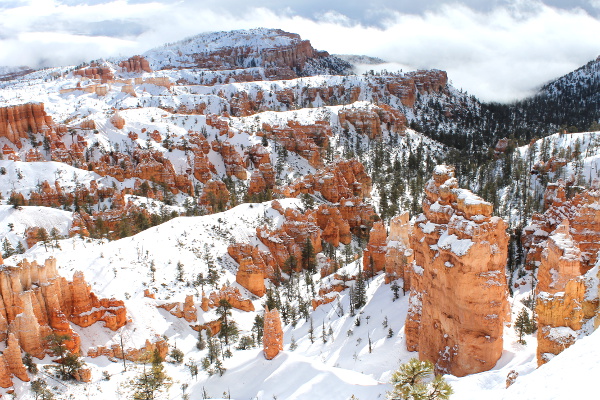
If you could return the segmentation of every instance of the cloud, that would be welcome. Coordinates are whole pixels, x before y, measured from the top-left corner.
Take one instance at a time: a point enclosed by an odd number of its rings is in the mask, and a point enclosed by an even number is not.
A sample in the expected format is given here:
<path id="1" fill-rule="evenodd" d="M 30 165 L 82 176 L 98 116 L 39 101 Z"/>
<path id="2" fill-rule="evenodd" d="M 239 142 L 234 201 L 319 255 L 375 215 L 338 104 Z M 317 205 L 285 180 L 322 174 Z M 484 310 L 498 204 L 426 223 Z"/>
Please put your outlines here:
<path id="1" fill-rule="evenodd" d="M 343 54 L 364 54 L 378 57 L 405 68 L 437 68 L 446 70 L 455 85 L 485 100 L 508 101 L 528 95 L 545 82 L 577 68 L 600 53 L 597 42 L 600 32 L 600 22 L 589 10 L 599 8 L 600 0 L 577 0 L 562 2 L 561 8 L 550 6 L 536 0 L 500 0 L 485 2 L 465 0 L 459 3 L 440 0 L 417 2 L 405 0 L 379 0 L 370 2 L 309 0 L 301 2 L 266 0 L 249 3 L 244 0 L 198 1 L 95 0 L 84 3 L 72 0 L 29 0 L 1 6 L 3 17 L 0 23 L 0 65 L 66 65 L 98 58 L 138 54 L 148 49 L 206 31 L 241 29 L 263 26 L 294 32 L 311 41 L 316 48 Z"/>

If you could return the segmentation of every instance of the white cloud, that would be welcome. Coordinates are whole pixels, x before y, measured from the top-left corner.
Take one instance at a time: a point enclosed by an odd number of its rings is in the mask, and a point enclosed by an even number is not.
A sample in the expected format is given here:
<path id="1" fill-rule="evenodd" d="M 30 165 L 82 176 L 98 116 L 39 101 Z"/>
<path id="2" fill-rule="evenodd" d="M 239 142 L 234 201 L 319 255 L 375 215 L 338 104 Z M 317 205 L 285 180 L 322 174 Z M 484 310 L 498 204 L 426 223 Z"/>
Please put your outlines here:
<path id="1" fill-rule="evenodd" d="M 315 47 L 332 53 L 372 55 L 411 68 L 437 68 L 446 70 L 454 84 L 486 100 L 506 101 L 529 94 L 538 86 L 583 64 L 600 53 L 597 39 L 600 35 L 600 21 L 578 8 L 568 9 L 551 8 L 536 0 L 518 0 L 503 2 L 504 7 L 489 8 L 487 12 L 475 10 L 459 3 L 445 4 L 418 14 L 409 14 L 386 8 L 377 11 L 367 10 L 372 15 L 381 15 L 378 25 L 360 24 L 356 18 L 334 10 L 327 10 L 312 18 L 295 14 L 291 8 L 281 8 L 278 12 L 265 8 L 246 8 L 243 13 L 238 10 L 226 11 L 215 2 L 171 2 L 163 1 L 130 3 L 120 0 L 90 5 L 65 5 L 57 1 L 35 0 L 24 6 L 5 9 L 0 24 L 0 65 L 36 64 L 42 59 L 43 63 L 70 64 L 103 57 L 137 54 L 156 46 L 206 31 L 240 29 L 262 26 L 282 29 L 299 34 L 312 42 Z M 97 26 L 106 26 L 112 33 L 94 37 L 88 32 L 97 32 Z"/>

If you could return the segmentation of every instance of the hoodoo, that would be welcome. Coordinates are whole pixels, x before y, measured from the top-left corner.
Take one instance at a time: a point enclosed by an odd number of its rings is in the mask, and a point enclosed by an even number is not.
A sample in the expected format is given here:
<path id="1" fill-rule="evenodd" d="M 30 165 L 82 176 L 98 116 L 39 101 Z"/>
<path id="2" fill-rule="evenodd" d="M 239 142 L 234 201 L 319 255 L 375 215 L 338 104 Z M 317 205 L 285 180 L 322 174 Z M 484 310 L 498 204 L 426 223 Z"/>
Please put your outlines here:
<path id="1" fill-rule="evenodd" d="M 407 348 L 412 351 L 418 350 L 420 359 L 434 362 L 438 371 L 460 376 L 492 369 L 502 354 L 503 344 L 503 325 L 508 316 L 507 288 L 504 271 L 506 263 L 508 239 L 505 222 L 500 217 L 491 217 L 492 205 L 467 190 L 459 188 L 453 167 L 441 165 L 435 168 L 432 179 L 425 186 L 426 195 L 423 201 L 423 213 L 417 217 L 410 243 L 415 257 L 410 274 L 411 288 L 406 326 Z"/>

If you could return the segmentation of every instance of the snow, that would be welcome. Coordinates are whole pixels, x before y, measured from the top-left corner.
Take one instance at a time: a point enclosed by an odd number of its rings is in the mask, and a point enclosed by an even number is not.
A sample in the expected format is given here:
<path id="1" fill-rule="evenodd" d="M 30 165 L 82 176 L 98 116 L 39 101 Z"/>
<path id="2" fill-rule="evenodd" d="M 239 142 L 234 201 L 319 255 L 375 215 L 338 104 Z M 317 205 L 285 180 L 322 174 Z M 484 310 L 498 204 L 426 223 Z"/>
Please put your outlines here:
<path id="1" fill-rule="evenodd" d="M 441 249 L 449 250 L 458 256 L 464 256 L 469 250 L 473 246 L 474 242 L 469 239 L 459 239 L 456 235 L 452 234 L 448 234 L 448 231 L 445 231 L 440 237 L 437 244 L 438 248 Z"/>

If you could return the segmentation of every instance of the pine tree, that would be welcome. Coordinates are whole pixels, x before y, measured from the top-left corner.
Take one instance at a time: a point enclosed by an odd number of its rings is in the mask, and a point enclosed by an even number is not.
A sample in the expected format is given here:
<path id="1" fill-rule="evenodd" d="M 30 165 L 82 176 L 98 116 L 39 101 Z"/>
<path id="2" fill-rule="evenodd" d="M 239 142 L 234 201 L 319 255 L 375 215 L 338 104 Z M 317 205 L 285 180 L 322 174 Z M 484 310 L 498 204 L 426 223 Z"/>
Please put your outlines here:
<path id="1" fill-rule="evenodd" d="M 533 333 L 534 329 L 534 325 L 532 321 L 526 308 L 522 308 L 515 321 L 515 330 L 519 336 L 518 342 L 522 344 L 526 344 L 526 342 L 523 338 L 523 334 L 529 334 Z"/>
<path id="2" fill-rule="evenodd" d="M 400 366 L 400 368 L 392 374 L 391 383 L 394 387 L 392 391 L 388 393 L 388 398 L 392 399 L 447 400 L 453 392 L 451 386 L 446 382 L 442 376 L 438 375 L 432 379 L 434 365 L 429 361 L 423 361 L 413 358 L 406 363 Z"/>
<path id="3" fill-rule="evenodd" d="M 362 271 L 357 274 L 356 281 L 354 291 L 354 296 L 352 300 L 355 309 L 359 309 L 363 307 L 366 303 L 366 289 Z"/>
<path id="4" fill-rule="evenodd" d="M 15 251 L 10 241 L 6 238 L 5 238 L 2 245 L 3 255 L 4 258 L 7 258 L 11 256 L 15 253 Z"/>
<path id="5" fill-rule="evenodd" d="M 148 370 L 145 365 L 143 371 L 136 377 L 132 379 L 129 383 L 133 390 L 133 400 L 154 400 L 159 393 L 169 387 L 171 383 L 171 379 L 164 371 L 163 361 L 157 349 L 153 351 L 151 359 L 151 366 Z"/>

